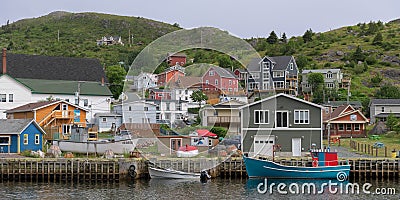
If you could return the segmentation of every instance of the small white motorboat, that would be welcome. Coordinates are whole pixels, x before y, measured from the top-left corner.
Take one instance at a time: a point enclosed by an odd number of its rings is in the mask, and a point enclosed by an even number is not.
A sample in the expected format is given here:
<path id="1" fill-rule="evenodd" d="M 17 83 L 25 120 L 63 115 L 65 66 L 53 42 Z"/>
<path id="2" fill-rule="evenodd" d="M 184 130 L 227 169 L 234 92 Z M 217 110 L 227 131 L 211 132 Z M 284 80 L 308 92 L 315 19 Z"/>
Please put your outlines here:
<path id="1" fill-rule="evenodd" d="M 163 169 L 151 167 L 148 167 L 149 173 L 151 178 L 160 178 L 179 179 L 200 179 L 201 174 L 199 173 L 194 173 L 186 172 L 170 169 Z"/>

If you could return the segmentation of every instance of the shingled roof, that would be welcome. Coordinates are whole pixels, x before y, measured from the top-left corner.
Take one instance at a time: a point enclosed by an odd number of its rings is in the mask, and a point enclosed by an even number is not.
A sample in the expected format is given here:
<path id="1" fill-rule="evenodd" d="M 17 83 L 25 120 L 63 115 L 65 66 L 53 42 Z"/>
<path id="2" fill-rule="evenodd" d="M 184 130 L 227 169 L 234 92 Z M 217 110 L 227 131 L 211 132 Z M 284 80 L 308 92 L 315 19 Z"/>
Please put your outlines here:
<path id="1" fill-rule="evenodd" d="M 22 132 L 32 121 L 32 119 L 0 119 L 0 134 L 18 134 Z"/>
<path id="2" fill-rule="evenodd" d="M 261 59 L 255 58 L 252 59 L 247 67 L 248 71 L 260 71 L 260 61 L 265 59 L 266 58 L 270 60 L 275 64 L 273 68 L 273 70 L 286 70 L 287 66 L 289 65 L 289 63 L 292 58 L 292 56 L 279 56 L 271 57 L 267 56 Z"/>
<path id="3" fill-rule="evenodd" d="M 53 80 L 85 81 L 91 81 L 100 82 L 105 76 L 103 68 L 98 59 L 86 58 L 58 57 L 51 56 L 33 55 L 17 54 L 7 53 L 7 74 L 14 78 L 19 78 Z M 0 57 L 0 73 L 2 73 L 2 57 Z"/>

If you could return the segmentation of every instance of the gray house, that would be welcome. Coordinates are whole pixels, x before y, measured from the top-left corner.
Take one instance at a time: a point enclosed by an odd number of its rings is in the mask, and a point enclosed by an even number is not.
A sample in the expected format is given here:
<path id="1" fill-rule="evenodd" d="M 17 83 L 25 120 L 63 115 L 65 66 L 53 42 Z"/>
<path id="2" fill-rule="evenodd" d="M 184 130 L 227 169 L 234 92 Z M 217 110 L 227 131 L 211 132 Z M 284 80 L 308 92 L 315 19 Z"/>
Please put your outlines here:
<path id="1" fill-rule="evenodd" d="M 334 89 L 338 89 L 342 85 L 343 75 L 340 69 L 317 69 L 315 70 L 303 70 L 301 74 L 302 76 L 302 81 L 301 83 L 302 87 L 302 91 L 306 93 L 311 92 L 311 86 L 308 82 L 308 76 L 312 73 L 321 73 L 324 77 L 324 83 L 326 88 Z"/>
<path id="2" fill-rule="evenodd" d="M 109 131 L 115 131 L 122 123 L 122 115 L 115 113 L 97 113 L 94 115 L 95 119 L 95 124 L 98 128 L 99 133 L 100 132 Z"/>
<path id="3" fill-rule="evenodd" d="M 282 155 L 301 156 L 303 152 L 307 152 L 310 148 L 322 148 L 322 129 L 323 125 L 322 111 L 323 107 L 319 105 L 282 93 L 278 94 L 247 105 L 240 107 L 242 146 L 242 151 L 250 156 L 257 155 L 272 156 L 274 147 L 280 151 Z"/>
<path id="4" fill-rule="evenodd" d="M 392 113 L 396 117 L 400 118 L 400 99 L 373 99 L 370 103 L 370 123 L 372 124 L 376 122 L 377 121 L 386 121 L 387 117 Z"/>
<path id="5" fill-rule="evenodd" d="M 298 70 L 297 65 L 293 56 L 282 56 L 270 57 L 266 56 L 260 60 L 261 59 L 256 58 L 251 61 L 247 68 L 249 72 L 247 89 L 250 91 L 259 90 L 265 91 L 274 90 L 279 93 L 283 93 L 292 95 L 297 97 L 298 91 Z"/>

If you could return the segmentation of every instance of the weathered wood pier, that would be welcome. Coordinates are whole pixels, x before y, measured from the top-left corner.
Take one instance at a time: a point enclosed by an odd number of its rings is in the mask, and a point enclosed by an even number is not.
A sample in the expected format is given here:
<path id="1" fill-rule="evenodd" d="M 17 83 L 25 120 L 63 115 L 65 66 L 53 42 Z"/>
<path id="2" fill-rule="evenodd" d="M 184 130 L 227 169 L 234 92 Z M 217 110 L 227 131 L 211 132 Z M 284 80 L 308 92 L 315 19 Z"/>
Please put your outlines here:
<path id="1" fill-rule="evenodd" d="M 206 169 L 212 177 L 235 178 L 243 178 L 247 177 L 245 166 L 241 157 L 234 157 L 226 160 L 222 160 L 218 158 L 197 158 L 183 159 L 171 158 L 153 159 L 147 160 L 142 158 L 106 159 L 95 158 L 91 159 L 72 158 L 44 159 L 30 158 L 0 159 L 0 179 L 14 181 L 109 181 L 113 182 L 125 179 L 135 179 L 148 177 L 148 165 L 154 165 L 160 167 L 192 172 L 199 172 Z M 351 164 L 350 177 L 355 178 L 400 179 L 400 159 L 373 158 L 363 159 L 357 159 L 341 160 L 339 164 Z M 312 166 L 312 159 L 279 159 L 274 161 L 284 165 L 299 166 Z"/>

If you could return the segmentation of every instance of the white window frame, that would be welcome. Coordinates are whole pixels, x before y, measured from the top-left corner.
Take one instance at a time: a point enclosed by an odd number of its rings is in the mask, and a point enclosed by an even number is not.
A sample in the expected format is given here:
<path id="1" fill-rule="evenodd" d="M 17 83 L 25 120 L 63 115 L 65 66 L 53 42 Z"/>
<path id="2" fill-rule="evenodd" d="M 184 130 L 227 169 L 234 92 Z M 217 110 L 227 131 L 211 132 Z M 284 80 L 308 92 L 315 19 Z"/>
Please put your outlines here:
<path id="1" fill-rule="evenodd" d="M 290 70 L 293 70 L 293 63 L 290 63 Z"/>
<path id="2" fill-rule="evenodd" d="M 332 79 L 333 77 L 333 73 L 329 72 L 326 74 L 326 78 L 328 79 Z"/>
<path id="3" fill-rule="evenodd" d="M 214 70 L 210 70 L 209 72 L 209 76 L 214 76 L 215 75 L 215 71 Z"/>
<path id="4" fill-rule="evenodd" d="M 345 129 L 345 128 L 344 124 L 338 124 L 338 130 L 340 131 L 344 131 Z"/>
<path id="5" fill-rule="evenodd" d="M 265 62 L 261 63 L 263 64 L 263 70 L 269 70 L 270 66 L 270 62 Z"/>
<path id="6" fill-rule="evenodd" d="M 360 124 L 354 124 L 354 131 L 360 131 L 360 126 L 361 128 Z"/>
<path id="7" fill-rule="evenodd" d="M 206 85 L 209 85 L 209 80 L 207 80 L 205 81 Z"/>
<path id="8" fill-rule="evenodd" d="M 0 94 L 0 102 L 7 102 L 7 94 Z"/>
<path id="9" fill-rule="evenodd" d="M 105 117 L 103 117 L 102 120 L 102 122 L 107 122 L 107 118 Z"/>
<path id="10" fill-rule="evenodd" d="M 285 75 L 284 71 L 274 71 L 273 73 L 273 77 L 277 78 L 280 77 L 284 77 L 284 73 Z"/>
<path id="11" fill-rule="evenodd" d="M 40 135 L 39 134 L 35 134 L 35 144 L 40 144 Z"/>
<path id="12" fill-rule="evenodd" d="M 278 110 L 280 111 L 275 111 L 275 128 L 289 128 L 289 111 L 285 110 Z M 278 119 L 277 114 L 279 113 L 287 113 L 286 120 L 286 125 L 288 126 L 278 126 Z"/>
<path id="13" fill-rule="evenodd" d="M 218 79 L 215 79 L 215 85 L 218 85 Z"/>
<path id="14" fill-rule="evenodd" d="M 346 131 L 351 131 L 352 129 L 352 125 L 350 124 L 346 124 Z M 350 129 L 347 128 L 350 127 Z M 351 126 L 348 126 L 349 125 Z"/>
<path id="15" fill-rule="evenodd" d="M 29 135 L 28 134 L 24 134 L 23 137 L 23 143 L 24 145 L 28 145 L 29 143 Z"/>
<path id="16" fill-rule="evenodd" d="M 285 86 L 284 81 L 277 81 L 275 82 L 274 83 L 274 87 L 277 88 L 285 88 Z M 278 87 L 279 86 L 281 87 Z"/>
<path id="17" fill-rule="evenodd" d="M 231 87 L 232 83 L 232 80 L 229 80 L 229 84 Z"/>
<path id="18" fill-rule="evenodd" d="M 327 88 L 334 88 L 335 84 L 334 86 L 334 83 L 328 83 L 326 84 Z"/>
<path id="19" fill-rule="evenodd" d="M 8 102 L 14 102 L 14 94 L 9 94 L 8 96 L 9 98 L 8 97 Z"/>
<path id="20" fill-rule="evenodd" d="M 294 124 L 309 124 L 310 122 L 310 111 L 308 110 L 294 110 Z M 296 119 L 296 116 L 300 117 L 298 118 L 300 119 Z"/>
<path id="21" fill-rule="evenodd" d="M 269 124 L 269 110 L 254 110 L 254 124 Z M 257 120 L 256 115 L 257 117 L 256 113 L 260 113 L 258 115 L 258 121 L 257 123 L 256 118 Z M 263 118 L 260 117 L 263 116 Z M 266 116 L 268 117 L 265 117 Z"/>
<path id="22" fill-rule="evenodd" d="M 10 136 L 0 136 L 0 138 L 8 138 L 8 143 L 0 143 L 0 146 L 7 146 L 11 145 L 10 141 L 11 143 L 11 139 Z"/>

